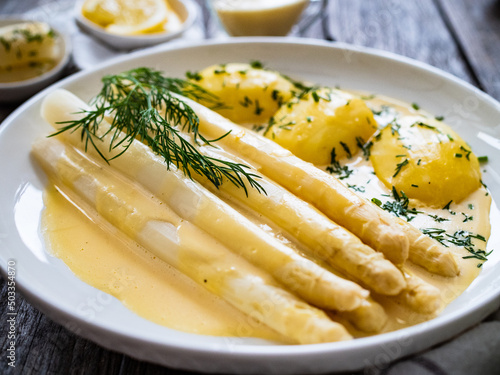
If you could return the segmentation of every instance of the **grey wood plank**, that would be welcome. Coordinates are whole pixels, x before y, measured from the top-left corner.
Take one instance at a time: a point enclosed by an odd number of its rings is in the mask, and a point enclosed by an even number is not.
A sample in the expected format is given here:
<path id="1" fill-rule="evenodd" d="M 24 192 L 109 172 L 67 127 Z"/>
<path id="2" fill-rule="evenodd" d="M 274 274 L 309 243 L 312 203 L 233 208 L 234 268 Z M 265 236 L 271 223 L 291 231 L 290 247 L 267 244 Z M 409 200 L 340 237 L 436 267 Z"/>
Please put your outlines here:
<path id="1" fill-rule="evenodd" d="M 366 1 L 362 0 L 330 0 L 329 5 L 329 21 L 328 26 L 330 34 L 339 41 L 390 51 L 425 62 L 451 73 L 473 84 L 477 84 L 454 41 L 433 0 L 409 1 L 381 0 Z"/>
<path id="2" fill-rule="evenodd" d="M 290 36 L 321 39 L 326 39 L 325 30 L 323 26 L 323 22 L 328 16 L 327 9 L 329 0 L 318 0 L 320 1 L 311 2 L 302 15 L 297 25 L 291 30 Z"/>
<path id="3" fill-rule="evenodd" d="M 453 32 L 460 43 L 461 47 L 475 74 L 481 88 L 500 101 L 500 1 L 496 0 L 477 0 L 473 1 L 463 0 L 437 0 L 443 10 L 444 17 L 448 19 Z"/>

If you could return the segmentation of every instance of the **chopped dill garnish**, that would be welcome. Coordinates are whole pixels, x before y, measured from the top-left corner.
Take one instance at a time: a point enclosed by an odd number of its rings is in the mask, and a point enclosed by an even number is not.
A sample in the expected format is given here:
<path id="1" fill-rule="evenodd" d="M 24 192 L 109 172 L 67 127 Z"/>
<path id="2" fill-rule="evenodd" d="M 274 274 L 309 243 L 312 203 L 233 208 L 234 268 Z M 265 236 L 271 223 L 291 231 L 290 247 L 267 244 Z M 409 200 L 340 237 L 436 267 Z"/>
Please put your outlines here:
<path id="1" fill-rule="evenodd" d="M 196 72 L 192 72 L 188 71 L 186 73 L 186 77 L 187 79 L 191 79 L 195 81 L 200 81 L 204 78 L 203 77 L 200 73 Z"/>
<path id="2" fill-rule="evenodd" d="M 245 96 L 244 99 L 244 101 L 240 101 L 239 104 L 244 107 L 249 107 L 249 105 L 253 104 L 253 101 L 247 96 Z"/>
<path id="3" fill-rule="evenodd" d="M 473 151 L 469 150 L 462 146 L 460 146 L 460 149 L 466 153 L 466 159 L 469 160 L 470 160 L 470 155 L 472 152 Z"/>
<path id="4" fill-rule="evenodd" d="M 471 255 L 461 257 L 464 259 L 477 259 L 483 261 L 488 261 L 487 257 L 494 251 L 486 252 L 485 250 L 477 249 L 475 245 L 472 241 L 474 239 L 478 239 L 478 240 L 486 243 L 486 239 L 482 236 L 478 234 L 473 234 L 464 230 L 458 230 L 452 234 L 446 233 L 445 229 L 432 228 L 428 228 L 420 230 L 426 235 L 434 239 L 446 247 L 453 245 L 461 247 L 468 251 Z M 478 266 L 479 267 L 483 266 L 481 262 Z"/>
<path id="5" fill-rule="evenodd" d="M 368 160 L 371 154 L 371 147 L 373 146 L 373 142 L 371 141 L 369 141 L 365 143 L 363 139 L 362 138 L 358 136 L 356 139 L 357 146 L 362 150 L 364 157 Z"/>
<path id="6" fill-rule="evenodd" d="M 25 29 L 15 29 L 11 32 L 15 35 L 16 34 L 22 35 L 25 39 L 27 43 L 36 42 L 41 43 L 43 40 L 43 35 L 39 33 L 34 33 L 29 30 Z"/>
<path id="7" fill-rule="evenodd" d="M 371 109 L 372 113 L 376 116 L 379 116 L 387 114 L 391 112 L 391 107 L 387 105 L 382 105 L 380 108 L 380 110 L 377 110 Z"/>
<path id="8" fill-rule="evenodd" d="M 435 220 L 433 221 L 440 222 L 449 221 L 449 219 L 441 217 L 437 215 L 432 215 L 428 214 L 428 216 L 432 218 L 433 219 Z"/>
<path id="9" fill-rule="evenodd" d="M 185 80 L 165 77 L 161 72 L 148 68 L 142 67 L 114 75 L 107 75 L 102 78 L 103 86 L 101 90 L 91 103 L 95 108 L 81 111 L 83 117 L 77 120 L 61 122 L 64 126 L 49 136 L 54 136 L 66 131 L 79 131 L 86 150 L 90 144 L 103 159 L 109 162 L 100 150 L 99 145 L 105 135 L 111 134 L 110 144 L 102 146 L 119 152 L 112 158 L 116 158 L 125 153 L 135 139 L 144 142 L 157 154 L 163 157 L 168 167 L 175 164 L 187 177 L 192 178 L 192 171 L 205 177 L 218 188 L 225 179 L 244 190 L 248 194 L 246 183 L 260 192 L 266 193 L 257 180 L 260 176 L 250 172 L 247 165 L 222 160 L 202 155 L 195 146 L 201 143 L 209 145 L 226 136 L 226 134 L 217 139 L 209 140 L 198 132 L 199 118 L 189 105 L 177 97 L 173 93 L 217 104 L 217 97 L 197 85 Z M 111 126 L 105 133 L 99 132 L 99 125 L 106 116 L 112 116 Z M 181 130 L 189 132 L 193 138 L 193 144 L 182 135 Z"/>
<path id="10" fill-rule="evenodd" d="M 394 201 L 388 201 L 382 204 L 383 203 L 379 200 L 373 197 L 372 202 L 376 204 L 383 209 L 393 214 L 398 217 L 403 217 L 409 222 L 414 219 L 417 214 L 422 213 L 414 208 L 409 208 L 409 199 L 403 191 L 397 192 L 396 188 L 393 185 L 392 190 L 392 196 L 394 199 Z"/>
<path id="11" fill-rule="evenodd" d="M 336 174 L 337 178 L 341 179 L 341 180 L 349 177 L 353 172 L 353 170 L 349 169 L 348 166 L 341 166 L 339 162 L 336 159 L 336 152 L 334 147 L 331 152 L 331 165 L 326 168 L 326 172 L 327 171 L 331 174 Z"/>
<path id="12" fill-rule="evenodd" d="M 264 110 L 264 108 L 259 105 L 259 102 L 256 98 L 255 103 L 255 107 L 256 105 L 255 112 L 255 113 L 257 116 L 261 114 Z"/>
<path id="13" fill-rule="evenodd" d="M 6 52 L 9 52 L 11 48 L 12 43 L 3 37 L 0 37 L 0 42 L 4 48 Z"/>
<path id="14" fill-rule="evenodd" d="M 473 221 L 473 216 L 470 216 L 465 213 L 462 212 L 463 217 L 464 215 L 464 219 L 463 221 L 464 223 L 469 221 Z"/>
<path id="15" fill-rule="evenodd" d="M 279 90 L 275 89 L 274 89 L 271 94 L 271 96 L 274 101 L 278 101 L 279 95 Z"/>
<path id="16" fill-rule="evenodd" d="M 359 186 L 355 185 L 347 184 L 347 187 L 355 191 L 359 192 L 364 193 L 366 190 L 364 186 Z"/>
<path id="17" fill-rule="evenodd" d="M 420 106 L 416 103 L 412 103 L 411 105 L 413 109 L 418 110 L 420 109 Z"/>
<path id="18" fill-rule="evenodd" d="M 250 66 L 255 69 L 264 69 L 264 67 L 263 63 L 257 60 L 255 60 L 250 62 Z"/>
<path id="19" fill-rule="evenodd" d="M 394 136 L 397 132 L 399 135 L 399 131 L 401 127 L 402 126 L 395 121 L 397 120 L 393 120 L 389 125 L 391 126 L 391 134 Z"/>
<path id="20" fill-rule="evenodd" d="M 261 124 L 255 124 L 252 126 L 252 130 L 256 132 L 260 132 L 266 128 L 266 126 Z"/>
<path id="21" fill-rule="evenodd" d="M 215 75 L 224 74 L 228 73 L 227 72 L 224 68 L 222 69 L 215 69 L 214 72 Z"/>
<path id="22" fill-rule="evenodd" d="M 314 101 L 314 102 L 318 103 L 320 99 L 320 97 L 316 91 L 313 91 L 311 94 Z"/>
<path id="23" fill-rule="evenodd" d="M 396 170 L 393 176 L 391 177 L 396 177 L 399 173 L 403 167 L 409 164 L 409 160 L 407 159 L 406 159 L 400 163 L 399 162 L 396 166 Z"/>
<path id="24" fill-rule="evenodd" d="M 352 156 L 350 149 L 346 143 L 342 142 L 340 142 L 341 145 L 344 150 L 347 154 L 347 157 L 350 159 Z"/>
<path id="25" fill-rule="evenodd" d="M 289 121 L 289 122 L 282 124 L 279 125 L 278 128 L 286 130 L 291 130 L 291 126 L 295 125 L 297 123 L 294 121 Z"/>
<path id="26" fill-rule="evenodd" d="M 446 247 L 450 247 L 446 243 L 446 230 L 438 228 L 423 228 L 425 229 L 421 229 L 421 232 L 426 235 L 441 243 L 441 244 Z"/>
<path id="27" fill-rule="evenodd" d="M 439 121 L 443 121 L 444 120 L 444 116 L 435 116 L 435 120 Z"/>
<path id="28" fill-rule="evenodd" d="M 446 210 L 450 210 L 450 206 L 453 201 L 454 200 L 451 200 L 441 209 Z"/>
<path id="29" fill-rule="evenodd" d="M 430 125 L 420 121 L 417 121 L 411 125 L 411 127 L 415 126 L 415 125 L 432 130 L 437 131 L 435 132 L 441 133 L 441 131 L 434 126 Z"/>

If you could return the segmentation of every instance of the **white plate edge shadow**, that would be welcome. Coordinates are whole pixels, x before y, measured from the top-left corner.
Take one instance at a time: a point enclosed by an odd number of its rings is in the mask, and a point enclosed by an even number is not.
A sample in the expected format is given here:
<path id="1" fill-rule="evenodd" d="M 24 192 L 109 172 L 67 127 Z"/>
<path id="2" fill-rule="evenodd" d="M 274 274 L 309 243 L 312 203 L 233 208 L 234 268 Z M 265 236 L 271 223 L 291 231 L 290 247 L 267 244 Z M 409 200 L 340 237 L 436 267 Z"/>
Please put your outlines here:
<path id="1" fill-rule="evenodd" d="M 211 345 L 201 344 L 183 345 L 174 341 L 164 340 L 154 340 L 128 335 L 123 332 L 112 331 L 96 322 L 88 322 L 69 311 L 61 309 L 34 295 L 20 277 L 19 284 L 28 299 L 58 321 L 64 320 L 71 321 L 85 329 L 80 334 L 114 350 L 119 350 L 138 358 L 182 368 L 208 371 L 273 372 L 288 373 L 310 371 L 334 371 L 360 369 L 360 363 L 352 363 L 352 359 L 359 356 L 373 362 L 376 356 L 386 346 L 409 337 L 417 338 L 422 337 L 436 329 L 447 330 L 438 338 L 427 338 L 423 345 L 412 344 L 402 348 L 392 359 L 417 351 L 446 339 L 478 321 L 494 309 L 499 304 L 498 293 L 491 293 L 474 305 L 410 328 L 386 334 L 344 343 L 323 344 L 304 346 L 260 346 L 240 344 L 236 345 Z M 98 70 L 103 70 L 121 63 L 141 59 L 145 60 L 148 56 L 195 48 L 224 46 L 243 43 L 271 44 L 275 43 L 291 46 L 298 44 L 302 45 L 340 49 L 355 54 L 359 53 L 388 59 L 426 71 L 452 81 L 475 95 L 500 112 L 500 105 L 485 94 L 470 85 L 425 64 L 386 52 L 340 44 L 289 38 L 243 38 L 236 41 L 193 43 L 183 47 L 166 48 L 162 51 L 147 52 L 143 51 L 109 61 L 90 72 L 81 72 L 54 85 L 35 96 L 8 117 L 0 128 L 0 140 L 6 130 L 22 112 L 36 104 L 48 91 L 57 87 L 66 86 Z M 158 353 L 134 352 L 134 345 L 148 345 Z M 177 358 L 151 358 L 162 352 L 176 354 Z M 2 258 L 0 264 L 4 275 L 6 259 Z M 336 362 L 332 356 L 343 356 L 346 360 Z M 219 361 L 213 361 L 212 355 L 218 355 Z M 260 357 L 266 363 L 257 363 Z M 457 323 L 463 323 L 463 327 L 456 327 Z M 131 340 L 130 346 L 126 345 L 126 340 Z M 194 342 L 198 335 L 192 335 Z M 106 341 L 101 337 L 106 334 Z M 292 363 L 297 365 L 292 369 Z M 251 363 L 253 367 L 247 367 Z"/>

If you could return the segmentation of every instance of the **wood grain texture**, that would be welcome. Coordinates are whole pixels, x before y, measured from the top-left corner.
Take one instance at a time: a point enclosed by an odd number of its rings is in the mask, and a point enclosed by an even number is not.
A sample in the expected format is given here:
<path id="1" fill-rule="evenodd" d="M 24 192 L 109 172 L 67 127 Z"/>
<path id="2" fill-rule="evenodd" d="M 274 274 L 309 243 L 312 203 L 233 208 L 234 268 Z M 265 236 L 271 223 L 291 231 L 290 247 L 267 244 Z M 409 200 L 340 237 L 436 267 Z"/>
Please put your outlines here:
<path id="1" fill-rule="evenodd" d="M 423 61 L 449 72 L 482 88 L 500 100 L 500 0 L 423 0 L 415 2 L 402 0 L 324 0 L 325 8 L 317 19 L 305 30 L 295 29 L 292 35 L 312 38 L 331 39 L 390 51 Z M 8 344 L 7 336 L 8 326 L 4 318 L 0 323 L 0 374 L 185 374 L 189 373 L 142 362 L 125 355 L 104 349 L 97 345 L 76 335 L 67 329 L 49 319 L 17 294 L 17 367 L 13 369 L 7 366 L 5 355 Z M 35 6 L 52 2 L 66 2 L 74 0 L 0 0 L 0 15 L 21 13 Z M 205 0 L 196 0 L 203 9 L 199 22 L 203 22 L 206 39 L 220 34 L 217 21 L 206 6 Z M 0 311 L 5 318 L 7 299 L 7 283 L 0 276 Z M 16 108 L 18 104 L 0 105 L 0 121 Z M 500 311 L 490 316 L 489 320 L 500 320 Z M 0 252 L 2 247 L 0 236 Z"/>
<path id="2" fill-rule="evenodd" d="M 441 16 L 438 8 L 432 0 L 410 1 L 382 0 L 373 1 L 357 0 L 344 1 L 340 0 L 330 0 L 329 5 L 329 31 L 334 38 L 342 42 L 385 50 L 422 61 L 451 73 L 471 83 L 476 84 L 473 74 L 469 71 L 467 63 L 463 61 L 460 51 Z"/>
<path id="3" fill-rule="evenodd" d="M 452 33 L 454 34 L 462 49 L 466 59 L 474 72 L 480 88 L 500 101 L 500 1 L 496 0 L 477 0 L 473 1 L 463 0 L 437 0 L 442 8 L 443 18 L 449 22 Z"/>

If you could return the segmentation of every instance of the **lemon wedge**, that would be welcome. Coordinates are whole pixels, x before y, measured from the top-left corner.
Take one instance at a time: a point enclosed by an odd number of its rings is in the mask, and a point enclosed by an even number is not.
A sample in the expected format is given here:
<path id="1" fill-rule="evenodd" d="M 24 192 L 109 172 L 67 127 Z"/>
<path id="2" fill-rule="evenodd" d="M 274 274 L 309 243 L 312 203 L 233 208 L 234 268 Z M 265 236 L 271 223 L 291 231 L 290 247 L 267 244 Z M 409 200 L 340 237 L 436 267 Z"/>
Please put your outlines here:
<path id="1" fill-rule="evenodd" d="M 82 10 L 83 16 L 95 23 L 103 27 L 110 33 L 121 35 L 135 35 L 149 33 L 161 29 L 167 18 L 168 12 L 168 8 L 165 0 L 87 0 L 84 4 Z"/>

